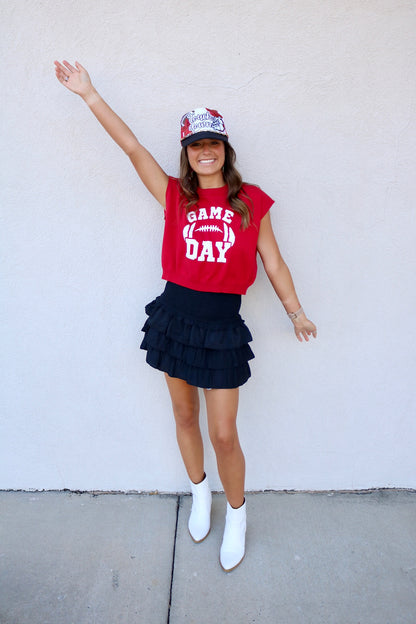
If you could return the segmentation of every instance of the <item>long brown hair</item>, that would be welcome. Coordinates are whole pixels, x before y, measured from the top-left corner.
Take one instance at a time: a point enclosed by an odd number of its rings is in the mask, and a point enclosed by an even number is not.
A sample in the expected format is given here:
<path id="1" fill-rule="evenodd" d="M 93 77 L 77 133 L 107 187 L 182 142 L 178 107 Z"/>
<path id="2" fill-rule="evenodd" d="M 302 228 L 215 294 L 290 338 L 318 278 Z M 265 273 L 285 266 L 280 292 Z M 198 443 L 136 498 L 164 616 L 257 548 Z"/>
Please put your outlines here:
<path id="1" fill-rule="evenodd" d="M 241 216 L 241 223 L 242 229 L 246 229 L 251 222 L 252 216 L 251 200 L 242 188 L 243 182 L 242 178 L 235 166 L 236 158 L 236 152 L 228 142 L 224 142 L 225 154 L 225 159 L 223 169 L 223 177 L 228 188 L 227 199 L 233 210 Z M 199 199 L 198 192 L 198 180 L 197 176 L 189 164 L 186 147 L 182 147 L 180 158 L 180 172 L 179 181 L 182 192 L 184 196 L 185 210 L 188 212 L 195 206 Z"/>

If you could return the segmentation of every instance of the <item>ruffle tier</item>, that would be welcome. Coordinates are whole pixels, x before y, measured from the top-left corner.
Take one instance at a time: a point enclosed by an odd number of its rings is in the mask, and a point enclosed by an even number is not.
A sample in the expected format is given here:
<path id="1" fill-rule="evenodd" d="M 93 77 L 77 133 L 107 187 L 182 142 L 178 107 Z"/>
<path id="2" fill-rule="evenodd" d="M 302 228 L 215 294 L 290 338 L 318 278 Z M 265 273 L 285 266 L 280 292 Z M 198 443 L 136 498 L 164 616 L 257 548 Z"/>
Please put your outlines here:
<path id="1" fill-rule="evenodd" d="M 142 329 L 145 335 L 140 346 L 147 351 L 146 358 L 147 363 L 156 369 L 166 372 L 169 376 L 183 379 L 192 385 L 203 388 L 233 388 L 241 386 L 247 381 L 251 374 L 248 362 L 254 355 L 248 343 L 252 340 L 251 333 L 238 313 L 224 319 L 203 318 L 203 309 L 197 318 L 175 308 L 166 303 L 162 295 L 146 306 L 145 310 L 148 317 Z"/>

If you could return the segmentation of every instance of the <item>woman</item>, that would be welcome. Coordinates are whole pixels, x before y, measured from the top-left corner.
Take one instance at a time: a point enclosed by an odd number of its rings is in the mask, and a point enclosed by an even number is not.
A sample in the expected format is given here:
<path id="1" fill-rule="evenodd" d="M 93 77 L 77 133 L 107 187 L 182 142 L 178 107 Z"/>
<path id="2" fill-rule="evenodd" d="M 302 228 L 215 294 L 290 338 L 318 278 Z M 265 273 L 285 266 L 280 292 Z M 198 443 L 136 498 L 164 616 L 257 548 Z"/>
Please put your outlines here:
<path id="1" fill-rule="evenodd" d="M 246 508 L 244 495 L 245 461 L 239 442 L 236 424 L 239 388 L 250 376 L 248 361 L 254 356 L 249 346 L 251 335 L 239 314 L 241 296 L 254 281 L 256 273 L 256 254 L 258 250 L 272 285 L 293 323 L 296 336 L 300 341 L 316 335 L 316 327 L 305 315 L 298 300 L 289 270 L 282 258 L 272 230 L 269 212 L 273 200 L 257 187 L 243 183 L 234 165 L 236 155 L 230 145 L 222 116 L 212 109 L 197 109 L 183 116 L 181 123 L 181 172 L 179 180 L 169 177 L 124 123 L 103 100 L 93 86 L 86 70 L 80 64 L 55 61 L 56 77 L 67 89 L 81 96 L 104 128 L 128 156 L 145 186 L 165 209 L 165 227 L 162 252 L 163 277 L 167 282 L 164 293 L 145 307 L 148 318 L 143 329 L 145 336 L 141 346 L 147 350 L 146 359 L 150 365 L 164 372 L 172 403 L 179 447 L 190 481 L 192 493 L 192 507 L 188 525 L 191 536 L 197 543 L 205 539 L 210 529 L 211 494 L 204 468 L 204 450 L 199 424 L 199 387 L 204 389 L 209 433 L 216 455 L 219 474 L 227 499 L 225 528 L 220 553 L 221 567 L 228 572 L 240 564 L 245 554 Z"/>

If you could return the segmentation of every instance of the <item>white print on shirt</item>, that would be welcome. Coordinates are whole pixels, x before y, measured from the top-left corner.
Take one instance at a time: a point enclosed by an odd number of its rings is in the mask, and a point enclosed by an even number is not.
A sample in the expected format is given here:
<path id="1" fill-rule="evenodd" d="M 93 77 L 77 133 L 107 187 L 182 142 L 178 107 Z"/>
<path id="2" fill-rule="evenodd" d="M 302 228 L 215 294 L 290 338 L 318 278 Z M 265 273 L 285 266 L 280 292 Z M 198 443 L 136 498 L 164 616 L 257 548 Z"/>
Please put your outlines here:
<path id="1" fill-rule="evenodd" d="M 207 209 L 201 208 L 196 211 L 192 211 L 187 214 L 187 218 L 189 222 L 183 229 L 183 235 L 186 245 L 186 257 L 191 260 L 226 263 L 226 253 L 235 244 L 235 235 L 233 229 L 229 226 L 235 214 L 232 210 L 212 206 L 208 217 Z M 210 223 L 201 223 L 201 221 L 210 221 Z"/>

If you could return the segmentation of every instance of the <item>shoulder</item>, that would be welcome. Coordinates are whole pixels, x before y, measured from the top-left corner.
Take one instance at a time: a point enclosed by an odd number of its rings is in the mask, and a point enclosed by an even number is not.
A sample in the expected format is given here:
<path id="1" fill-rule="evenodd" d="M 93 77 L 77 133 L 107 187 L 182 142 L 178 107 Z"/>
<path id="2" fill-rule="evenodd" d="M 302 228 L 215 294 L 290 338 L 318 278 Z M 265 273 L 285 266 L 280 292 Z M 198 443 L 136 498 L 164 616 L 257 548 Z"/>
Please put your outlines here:
<path id="1" fill-rule="evenodd" d="M 174 188 L 172 189 L 180 188 L 179 179 L 175 177 L 171 176 L 169 176 L 168 179 L 168 188 Z"/>
<path id="2" fill-rule="evenodd" d="M 183 212 L 186 213 L 187 200 L 183 190 L 179 179 L 171 176 L 169 178 L 166 193 L 166 198 L 165 217 L 171 216 L 170 217 L 176 220 Z"/>
<path id="3" fill-rule="evenodd" d="M 260 187 L 260 186 L 250 183 L 243 182 L 242 189 L 245 193 L 251 197 L 255 198 L 264 197 L 269 197 Z"/>
<path id="4" fill-rule="evenodd" d="M 261 190 L 259 186 L 257 185 L 245 182 L 243 182 L 242 186 L 242 190 L 246 192 L 248 194 L 255 193 L 259 190 Z"/>
<path id="5" fill-rule="evenodd" d="M 166 198 L 168 199 L 179 198 L 179 197 L 181 193 L 181 189 L 180 184 L 178 178 L 173 177 L 169 175 L 168 182 L 166 193 Z"/>
<path id="6" fill-rule="evenodd" d="M 243 183 L 242 190 L 249 198 L 253 203 L 255 212 L 258 211 L 259 216 L 260 220 L 269 210 L 275 201 L 257 185 L 247 183 Z"/>

